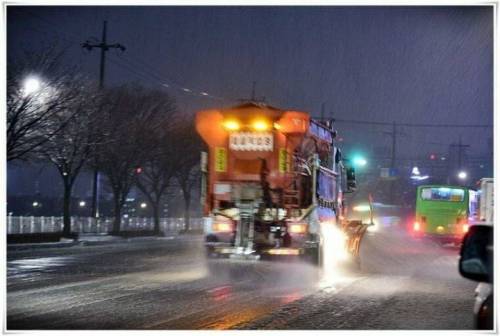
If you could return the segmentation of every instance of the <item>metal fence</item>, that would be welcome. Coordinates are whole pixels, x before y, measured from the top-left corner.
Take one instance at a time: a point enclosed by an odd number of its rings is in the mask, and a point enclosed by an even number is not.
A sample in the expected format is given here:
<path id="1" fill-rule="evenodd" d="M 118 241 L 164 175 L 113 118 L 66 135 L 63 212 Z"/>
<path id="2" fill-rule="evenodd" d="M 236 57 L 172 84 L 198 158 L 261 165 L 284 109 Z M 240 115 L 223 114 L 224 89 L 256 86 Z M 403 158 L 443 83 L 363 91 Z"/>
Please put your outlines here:
<path id="1" fill-rule="evenodd" d="M 21 216 L 7 216 L 7 234 L 14 234 L 42 233 L 57 232 L 61 232 L 63 228 L 63 217 L 57 217 L 53 216 L 49 217 Z M 112 231 L 113 218 L 100 218 L 97 220 L 90 217 L 71 217 L 71 231 L 79 233 L 106 233 Z M 122 219 L 121 226 L 121 231 L 130 231 L 153 230 L 154 226 L 154 222 L 153 218 L 128 217 Z M 184 218 L 160 218 L 160 230 L 164 232 L 175 233 L 185 229 Z M 191 218 L 189 228 L 191 230 L 199 230 L 203 229 L 203 223 L 202 218 Z"/>

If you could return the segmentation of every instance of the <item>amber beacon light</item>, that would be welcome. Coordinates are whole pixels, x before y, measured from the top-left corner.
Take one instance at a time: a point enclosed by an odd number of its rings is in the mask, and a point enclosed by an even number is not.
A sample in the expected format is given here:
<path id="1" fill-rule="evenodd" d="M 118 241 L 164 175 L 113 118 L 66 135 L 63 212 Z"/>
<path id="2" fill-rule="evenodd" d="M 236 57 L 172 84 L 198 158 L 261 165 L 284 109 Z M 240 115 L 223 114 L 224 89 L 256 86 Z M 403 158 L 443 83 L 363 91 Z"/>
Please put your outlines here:
<path id="1" fill-rule="evenodd" d="M 234 120 L 225 120 L 223 124 L 224 128 L 231 131 L 236 131 L 240 129 L 240 125 L 238 121 Z"/>
<path id="2" fill-rule="evenodd" d="M 269 123 L 264 120 L 255 120 L 252 124 L 252 128 L 256 131 L 265 131 L 269 129 L 270 127 Z"/>

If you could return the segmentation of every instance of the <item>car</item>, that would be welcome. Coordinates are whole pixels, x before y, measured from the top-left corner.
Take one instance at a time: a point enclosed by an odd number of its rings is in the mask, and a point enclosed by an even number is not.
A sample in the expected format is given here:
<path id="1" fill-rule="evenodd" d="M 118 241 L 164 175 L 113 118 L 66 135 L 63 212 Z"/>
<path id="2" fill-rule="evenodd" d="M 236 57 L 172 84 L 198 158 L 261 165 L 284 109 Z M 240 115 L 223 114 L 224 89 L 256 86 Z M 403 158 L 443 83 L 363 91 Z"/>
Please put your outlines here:
<path id="1" fill-rule="evenodd" d="M 464 237 L 460 251 L 459 272 L 463 277 L 479 282 L 478 286 L 475 291 L 475 301 L 473 310 L 476 329 L 489 330 L 493 330 L 494 302 L 493 297 L 494 293 L 493 288 L 493 227 L 490 225 L 472 225 Z"/>

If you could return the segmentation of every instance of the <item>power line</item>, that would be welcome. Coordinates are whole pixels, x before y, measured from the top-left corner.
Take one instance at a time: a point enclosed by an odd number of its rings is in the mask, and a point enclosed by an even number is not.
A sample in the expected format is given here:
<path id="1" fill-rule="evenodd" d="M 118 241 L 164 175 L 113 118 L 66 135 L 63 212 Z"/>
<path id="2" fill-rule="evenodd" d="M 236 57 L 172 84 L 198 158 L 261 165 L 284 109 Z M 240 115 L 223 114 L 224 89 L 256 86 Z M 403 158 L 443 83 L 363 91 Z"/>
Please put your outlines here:
<path id="1" fill-rule="evenodd" d="M 441 128 L 492 128 L 493 125 L 469 124 L 429 124 L 407 123 L 396 123 L 396 126 L 411 127 L 418 127 Z M 335 122 L 354 124 L 373 125 L 387 126 L 391 126 L 394 124 L 391 122 L 371 121 L 357 120 L 339 119 L 335 118 Z"/>
<path id="2" fill-rule="evenodd" d="M 126 58 L 121 55 L 118 57 L 124 62 L 131 64 L 135 67 L 140 67 L 143 72 L 151 76 L 161 80 L 163 86 L 168 87 L 176 88 L 182 91 L 187 94 L 194 96 L 201 96 L 209 98 L 218 99 L 216 100 L 234 101 L 235 99 L 228 98 L 214 95 L 202 90 L 187 87 L 175 81 L 161 73 L 160 72 L 161 78 L 158 74 L 158 69 L 153 68 L 151 65 L 129 55 Z"/>
<path id="3" fill-rule="evenodd" d="M 145 81 L 152 81 L 146 77 L 154 78 L 152 79 L 164 87 L 177 89 L 183 93 L 193 96 L 202 97 L 218 100 L 231 101 L 236 101 L 234 99 L 213 95 L 204 90 L 198 90 L 185 86 L 174 81 L 169 78 L 161 77 L 157 75 L 158 69 L 154 68 L 149 64 L 138 59 L 133 59 L 130 55 L 128 59 L 121 57 L 122 61 L 131 64 L 132 67 L 125 66 L 123 63 L 118 65 L 122 67 L 138 76 Z M 81 37 L 66 31 L 65 33 L 64 33 L 51 29 L 54 34 L 56 39 L 62 40 L 74 44 L 73 40 L 67 38 L 68 34 L 72 35 L 79 39 Z M 27 13 L 55 29 L 55 27 L 53 23 L 30 11 L 26 11 Z M 140 71 L 141 72 L 148 77 L 139 75 Z M 41 32 L 43 32 L 37 29 L 32 29 Z M 118 64 L 117 62 L 113 62 L 111 63 Z M 131 63 L 135 61 L 135 65 Z M 91 43 L 88 40 L 87 43 Z"/>
<path id="4" fill-rule="evenodd" d="M 128 64 L 122 61 L 118 58 L 114 58 L 111 54 L 109 60 L 112 64 L 113 64 L 123 69 L 128 71 L 136 76 L 136 77 L 145 81 L 154 82 L 167 88 L 171 86 L 166 85 L 165 81 L 163 80 L 159 77 L 143 72 L 139 71 L 135 68 Z"/>

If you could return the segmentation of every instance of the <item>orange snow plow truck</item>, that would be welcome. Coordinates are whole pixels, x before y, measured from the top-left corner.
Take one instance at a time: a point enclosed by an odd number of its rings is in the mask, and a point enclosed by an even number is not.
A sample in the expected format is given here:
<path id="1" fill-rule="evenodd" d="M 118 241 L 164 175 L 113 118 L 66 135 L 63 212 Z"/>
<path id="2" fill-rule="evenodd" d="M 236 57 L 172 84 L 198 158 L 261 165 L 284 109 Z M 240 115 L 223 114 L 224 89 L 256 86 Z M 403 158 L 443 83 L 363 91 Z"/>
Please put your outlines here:
<path id="1" fill-rule="evenodd" d="M 259 103 L 249 102 L 235 107 L 199 111 L 196 116 L 196 129 L 208 147 L 208 153 L 202 152 L 201 161 L 205 244 L 208 256 L 223 256 L 251 258 L 259 258 L 266 255 L 284 255 L 301 256 L 316 264 L 322 265 L 326 257 L 331 254 L 353 258 L 359 263 L 359 246 L 367 226 L 359 221 L 346 221 L 344 193 L 352 192 L 356 187 L 353 169 L 346 160 L 342 160 L 341 151 L 336 145 L 333 121 L 323 122 L 314 120 L 305 112 L 283 110 Z"/>

